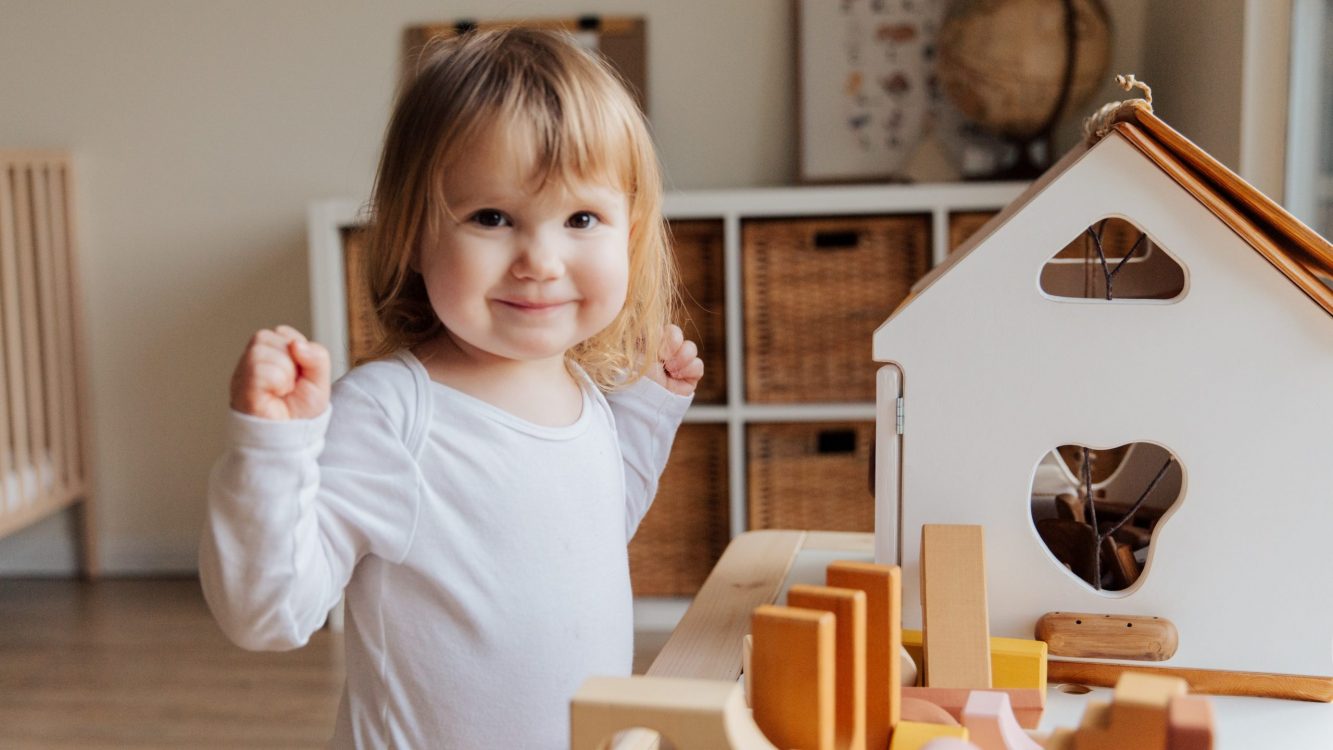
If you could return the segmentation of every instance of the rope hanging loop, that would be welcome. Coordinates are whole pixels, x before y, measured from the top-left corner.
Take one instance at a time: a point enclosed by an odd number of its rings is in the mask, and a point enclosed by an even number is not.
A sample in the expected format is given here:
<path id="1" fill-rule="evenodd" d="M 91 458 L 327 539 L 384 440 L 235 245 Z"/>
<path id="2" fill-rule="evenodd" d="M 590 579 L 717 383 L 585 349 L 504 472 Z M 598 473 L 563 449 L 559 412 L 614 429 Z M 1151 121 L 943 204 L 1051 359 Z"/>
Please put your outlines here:
<path id="1" fill-rule="evenodd" d="M 1137 88 L 1144 92 L 1143 98 L 1130 99 L 1116 102 L 1110 102 L 1104 105 L 1095 113 L 1084 121 L 1083 132 L 1086 140 L 1090 143 L 1097 141 L 1109 133 L 1115 123 L 1121 119 L 1121 115 L 1129 113 L 1132 108 L 1146 105 L 1148 111 L 1152 113 L 1152 89 L 1145 83 L 1139 80 L 1132 74 L 1116 75 L 1116 83 L 1127 92 Z"/>

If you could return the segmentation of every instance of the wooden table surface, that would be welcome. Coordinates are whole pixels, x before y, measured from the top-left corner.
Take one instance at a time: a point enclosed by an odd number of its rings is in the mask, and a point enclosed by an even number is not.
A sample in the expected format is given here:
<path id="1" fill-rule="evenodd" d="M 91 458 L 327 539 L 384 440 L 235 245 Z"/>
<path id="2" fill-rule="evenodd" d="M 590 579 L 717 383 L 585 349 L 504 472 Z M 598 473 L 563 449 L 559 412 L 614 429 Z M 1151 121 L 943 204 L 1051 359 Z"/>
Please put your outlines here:
<path id="1" fill-rule="evenodd" d="M 740 677 L 742 638 L 748 632 L 751 613 L 758 605 L 785 601 L 785 590 L 794 583 L 822 583 L 826 564 L 841 559 L 867 561 L 873 558 L 873 534 L 861 533 L 768 530 L 740 534 L 730 544 L 646 674 L 650 676 L 702 678 L 735 681 Z M 1249 697 L 1211 696 L 1216 716 L 1215 750 L 1255 750 L 1259 748 L 1333 750 L 1333 704 Z M 1110 701 L 1111 689 L 1076 686 L 1077 693 L 1066 692 L 1070 686 L 1052 685 L 1048 687 L 1047 707 L 1038 731 L 1046 734 L 1058 727 L 1077 727 L 1089 699 Z"/>

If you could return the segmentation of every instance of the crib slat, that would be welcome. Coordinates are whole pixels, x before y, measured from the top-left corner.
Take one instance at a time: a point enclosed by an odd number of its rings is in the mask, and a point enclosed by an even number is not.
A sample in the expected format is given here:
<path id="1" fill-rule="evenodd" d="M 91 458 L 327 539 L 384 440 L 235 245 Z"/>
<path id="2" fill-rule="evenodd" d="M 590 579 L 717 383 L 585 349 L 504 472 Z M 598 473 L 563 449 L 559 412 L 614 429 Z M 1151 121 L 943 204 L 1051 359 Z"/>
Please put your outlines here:
<path id="1" fill-rule="evenodd" d="M 73 381 L 76 424 L 71 428 L 76 483 L 83 494 L 85 511 L 82 518 L 86 560 L 96 560 L 94 517 L 88 507 L 90 487 L 93 472 L 92 457 L 89 450 L 91 425 L 89 415 L 89 356 L 85 329 L 86 321 L 83 308 L 84 296 L 81 283 L 75 221 L 76 213 L 76 196 L 74 190 L 74 167 L 70 158 L 64 155 L 64 199 L 66 243 L 65 252 L 61 257 L 64 263 L 63 277 L 67 283 L 69 303 L 62 308 L 62 315 L 70 335 L 70 365 Z M 97 571 L 90 568 L 84 572 L 91 575 Z"/>
<path id="2" fill-rule="evenodd" d="M 10 165 L 6 162 L 0 162 L 0 514 L 18 507 L 22 493 L 16 493 L 11 502 L 8 477 L 12 476 L 15 468 L 12 425 L 9 406 L 9 393 L 7 367 L 7 350 L 10 339 L 6 322 L 10 317 L 6 305 L 2 304 L 8 297 L 3 281 L 8 275 L 5 270 L 5 259 L 13 254 L 14 212 Z"/>
<path id="3" fill-rule="evenodd" d="M 46 451 L 46 422 L 42 399 L 40 348 L 38 326 L 39 316 L 35 253 L 35 228 L 33 218 L 35 192 L 33 180 L 35 170 L 30 162 L 19 171 L 15 190 L 17 198 L 16 225 L 18 229 L 18 270 L 20 311 L 23 336 L 22 350 L 24 390 L 27 399 L 28 445 L 35 499 L 40 501 L 45 492 L 41 478 L 42 469 L 49 464 Z"/>
<path id="4" fill-rule="evenodd" d="M 100 575 L 97 523 L 92 492 L 93 458 L 89 449 L 91 427 L 89 417 L 89 367 L 82 291 L 74 222 L 76 211 L 72 160 L 67 153 L 60 156 L 64 167 L 64 197 L 66 243 L 64 279 L 68 282 L 69 304 L 62 309 L 71 330 L 70 348 L 71 362 L 69 372 L 73 374 L 75 394 L 76 426 L 70 432 L 74 444 L 77 448 L 77 491 L 79 495 L 78 513 L 81 573 L 86 580 Z"/>
<path id="5" fill-rule="evenodd" d="M 58 344 L 56 332 L 55 278 L 53 270 L 51 212 L 53 201 L 50 176 L 54 166 L 48 161 L 34 166 L 33 179 L 33 194 L 39 324 L 41 360 L 43 377 L 40 383 L 47 431 L 45 447 L 50 460 L 48 466 L 53 478 L 51 493 L 64 497 L 66 489 L 61 470 L 63 458 L 62 432 L 63 416 L 59 382 L 61 371 L 58 360 Z"/>
<path id="6" fill-rule="evenodd" d="M 29 438 L 24 373 L 18 258 L 24 228 L 23 215 L 26 211 L 21 165 L 7 171 L 10 193 L 12 231 L 8 232 L 0 263 L 0 274 L 3 278 L 3 290 L 0 294 L 3 299 L 5 312 L 4 329 L 5 356 L 11 417 L 13 455 L 17 471 L 14 476 L 20 503 L 29 494 L 25 486 L 23 468 L 30 466 L 28 443 Z"/>
<path id="7" fill-rule="evenodd" d="M 49 183 L 52 235 L 52 255 L 56 310 L 52 327 L 56 334 L 58 355 L 56 368 L 59 385 L 59 401 L 62 405 L 60 424 L 60 459 L 58 467 L 64 486 L 72 493 L 82 492 L 82 484 L 77 464 L 80 449 L 77 416 L 78 404 L 74 374 L 76 366 L 70 308 L 71 289 L 67 257 L 71 251 L 66 209 L 68 184 L 67 165 L 63 162 L 52 170 Z"/>

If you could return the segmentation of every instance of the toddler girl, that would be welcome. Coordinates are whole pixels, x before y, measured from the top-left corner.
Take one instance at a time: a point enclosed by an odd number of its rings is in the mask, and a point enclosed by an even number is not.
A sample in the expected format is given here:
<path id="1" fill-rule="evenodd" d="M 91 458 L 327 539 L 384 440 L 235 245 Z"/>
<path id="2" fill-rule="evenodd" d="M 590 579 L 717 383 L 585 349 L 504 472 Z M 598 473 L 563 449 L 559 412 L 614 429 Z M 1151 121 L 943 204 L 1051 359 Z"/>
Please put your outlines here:
<path id="1" fill-rule="evenodd" d="M 628 675 L 632 657 L 632 604 L 626 545 L 653 498 L 672 440 L 703 370 L 695 349 L 668 320 L 673 311 L 675 276 L 662 219 L 659 169 L 644 121 L 628 93 L 602 64 L 560 35 L 522 30 L 464 34 L 432 55 L 400 97 L 390 124 L 374 192 L 368 285 L 385 337 L 375 357 L 329 387 L 328 353 L 288 326 L 256 333 L 237 366 L 231 388 L 231 447 L 214 468 L 200 558 L 202 584 L 210 607 L 229 638 L 249 649 L 290 649 L 304 644 L 345 590 L 347 679 L 335 729 L 334 747 L 403 748 L 532 748 L 568 746 L 568 701 L 589 675 Z"/>

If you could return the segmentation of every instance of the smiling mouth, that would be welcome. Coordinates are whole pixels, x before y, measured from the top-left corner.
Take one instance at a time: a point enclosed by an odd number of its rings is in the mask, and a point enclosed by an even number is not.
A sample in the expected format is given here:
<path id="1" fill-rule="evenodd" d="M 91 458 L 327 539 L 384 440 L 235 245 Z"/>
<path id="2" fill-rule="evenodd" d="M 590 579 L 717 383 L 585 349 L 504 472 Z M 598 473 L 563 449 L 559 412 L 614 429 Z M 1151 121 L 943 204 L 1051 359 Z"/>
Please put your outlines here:
<path id="1" fill-rule="evenodd" d="M 495 301 L 504 307 L 522 312 L 533 313 L 540 313 L 559 309 L 570 302 L 553 302 L 539 301 L 517 300 L 499 299 Z"/>

